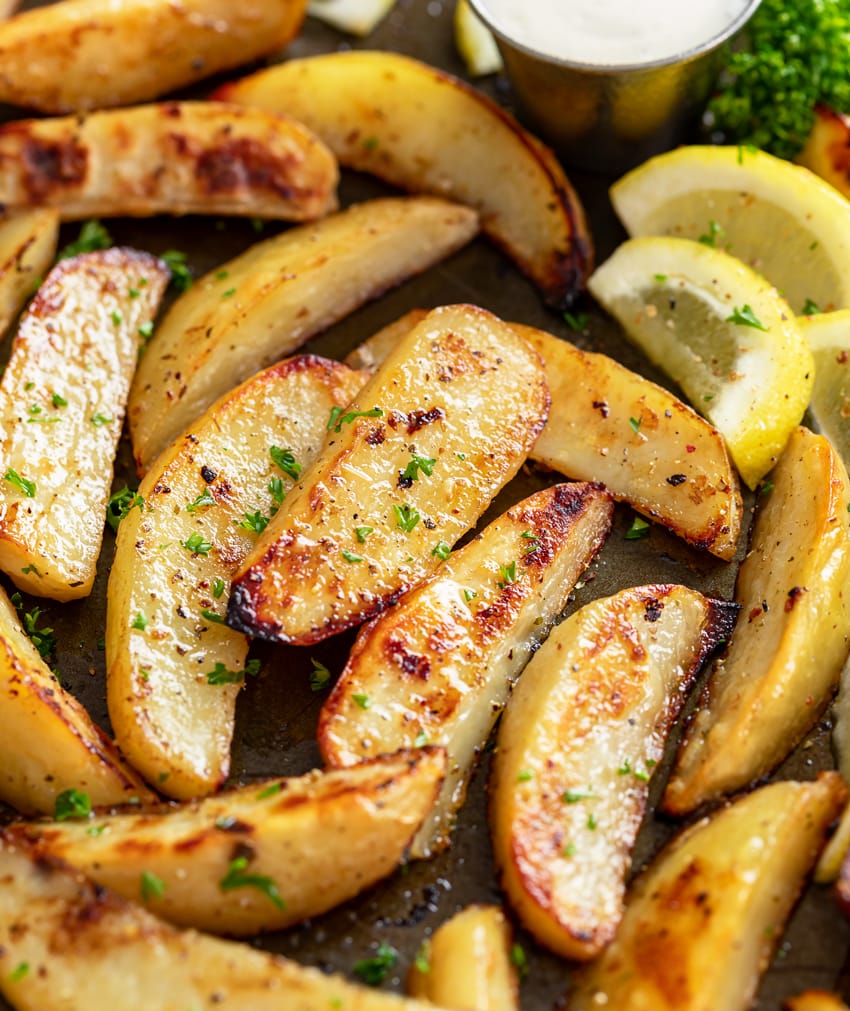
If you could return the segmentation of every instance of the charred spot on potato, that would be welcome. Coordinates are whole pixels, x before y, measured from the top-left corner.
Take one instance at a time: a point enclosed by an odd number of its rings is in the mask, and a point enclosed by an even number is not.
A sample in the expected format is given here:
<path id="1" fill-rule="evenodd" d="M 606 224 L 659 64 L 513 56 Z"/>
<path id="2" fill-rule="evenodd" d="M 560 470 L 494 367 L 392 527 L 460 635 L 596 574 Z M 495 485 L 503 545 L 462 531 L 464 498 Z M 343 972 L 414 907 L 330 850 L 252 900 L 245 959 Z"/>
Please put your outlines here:
<path id="1" fill-rule="evenodd" d="M 677 473 L 672 475 L 671 475 L 666 478 L 667 483 L 674 487 L 684 483 L 687 479 L 686 475 L 682 473 Z"/>
<path id="2" fill-rule="evenodd" d="M 203 465 L 200 470 L 201 478 L 208 484 L 212 483 L 217 476 L 217 472 L 213 469 L 206 465 Z"/>
<path id="3" fill-rule="evenodd" d="M 34 203 L 44 203 L 56 191 L 61 192 L 84 181 L 86 175 L 88 162 L 87 151 L 72 138 L 65 141 L 46 142 L 30 136 L 25 142 L 21 151 L 23 167 L 23 182 L 29 196 Z"/>
<path id="4" fill-rule="evenodd" d="M 251 192 L 270 192 L 285 199 L 291 199 L 296 195 L 292 182 L 292 173 L 296 160 L 294 155 L 281 155 L 274 152 L 266 145 L 252 138 L 244 137 L 230 139 L 213 148 L 204 151 L 198 156 L 195 174 L 205 191 L 210 194 L 246 191 Z"/>
<path id="5" fill-rule="evenodd" d="M 665 604 L 657 598 L 650 598 L 644 602 L 644 617 L 646 621 L 655 623 L 660 618 Z"/>
<path id="6" fill-rule="evenodd" d="M 784 607 L 785 612 L 791 612 L 805 592 L 807 592 L 807 588 L 796 586 L 791 588 L 788 592 Z"/>

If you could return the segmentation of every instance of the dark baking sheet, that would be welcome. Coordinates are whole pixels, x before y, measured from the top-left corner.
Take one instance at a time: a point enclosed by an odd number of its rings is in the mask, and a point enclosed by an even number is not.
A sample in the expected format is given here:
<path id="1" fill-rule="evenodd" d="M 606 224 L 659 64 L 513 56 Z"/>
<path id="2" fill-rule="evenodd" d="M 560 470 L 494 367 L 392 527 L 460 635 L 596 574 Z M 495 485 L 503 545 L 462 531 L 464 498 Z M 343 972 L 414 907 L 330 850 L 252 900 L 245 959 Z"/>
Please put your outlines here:
<path id="1" fill-rule="evenodd" d="M 468 903 L 500 900 L 493 872 L 485 805 L 486 761 L 472 785 L 451 849 L 434 861 L 414 863 L 354 901 L 314 921 L 255 942 L 263 948 L 350 975 L 354 962 L 370 955 L 381 940 L 392 944 L 402 955 L 387 987 L 398 989 L 423 938 Z M 574 335 L 559 316 L 544 307 L 537 293 L 502 255 L 480 240 L 451 259 L 359 311 L 307 346 L 307 350 L 342 358 L 355 344 L 409 308 L 461 301 L 475 302 L 506 318 L 540 326 L 593 350 L 603 350 L 658 382 L 666 382 L 588 300 L 577 308 L 591 315 L 586 334 Z M 312 655 L 339 672 L 354 635 L 345 635 L 309 649 L 258 647 L 264 671 L 240 696 L 232 770 L 233 784 L 277 774 L 300 774 L 320 763 L 313 732 L 325 693 L 315 695 L 308 686 Z M 761 988 L 758 1008 L 778 1009 L 785 998 L 807 987 L 837 989 L 850 998 L 850 932 L 829 891 L 811 887 L 804 896 Z M 644 541 L 624 540 L 631 512 L 619 506 L 613 534 L 569 609 L 624 587 L 654 581 L 678 581 L 718 596 L 731 597 L 735 568 L 692 550 L 657 526 Z M 92 599 L 64 606 L 38 601 L 58 637 L 57 665 L 65 685 L 84 702 L 98 722 L 108 729 L 104 692 L 104 655 L 98 643 L 103 635 L 106 579 L 112 558 L 113 542 L 108 530 Z M 452 46 L 452 3 L 435 0 L 402 0 L 370 39 L 357 43 L 309 19 L 300 38 L 290 48 L 289 55 L 300 56 L 350 46 L 399 50 L 460 74 L 463 70 Z M 186 251 L 196 276 L 238 253 L 258 238 L 250 223 L 231 219 L 163 219 L 109 222 L 115 241 L 159 252 L 175 247 Z M 522 931 L 518 936 L 529 957 L 530 971 L 522 987 L 522 1004 L 526 1010 L 551 1008 L 567 987 L 571 967 L 541 950 Z M 574 173 L 571 177 L 586 204 L 600 262 L 624 236 L 607 201 L 607 179 Z M 782 777 L 808 777 L 832 764 L 825 720 L 779 771 Z M 555 478 L 527 467 L 491 507 L 486 520 Z M 673 825 L 649 816 L 638 843 L 635 866 L 640 866 L 672 831 Z M 365 177 L 346 175 L 341 190 L 344 205 L 386 192 L 386 188 Z M 503 81 L 491 78 L 481 86 L 503 102 L 511 97 Z M 115 486 L 119 488 L 130 473 L 126 443 Z M 665 771 L 662 767 L 653 786 L 653 799 L 659 795 Z M 63 241 L 76 236 L 75 226 L 63 230 Z M 280 226 L 268 225 L 263 234 L 270 234 Z"/>

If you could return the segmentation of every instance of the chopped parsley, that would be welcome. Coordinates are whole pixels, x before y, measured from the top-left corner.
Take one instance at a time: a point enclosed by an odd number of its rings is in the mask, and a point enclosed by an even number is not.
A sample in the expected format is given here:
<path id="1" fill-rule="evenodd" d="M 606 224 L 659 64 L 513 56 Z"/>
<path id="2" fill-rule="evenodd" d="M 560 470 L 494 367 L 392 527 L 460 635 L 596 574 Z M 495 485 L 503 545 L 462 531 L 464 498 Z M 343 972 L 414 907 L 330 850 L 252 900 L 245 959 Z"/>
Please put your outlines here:
<path id="1" fill-rule="evenodd" d="M 376 955 L 370 958 L 361 960 L 354 964 L 353 971 L 363 982 L 370 986 L 378 986 L 386 980 L 398 960 L 398 952 L 391 946 L 382 941 L 378 947 Z"/>
<path id="2" fill-rule="evenodd" d="M 16 982 L 25 978 L 29 972 L 30 967 L 28 962 L 22 961 L 9 973 L 9 977 L 10 982 Z"/>
<path id="3" fill-rule="evenodd" d="M 364 693 L 353 693 L 352 698 L 356 705 L 365 710 L 371 708 L 372 702 L 368 695 Z"/>
<path id="4" fill-rule="evenodd" d="M 523 947 L 518 943 L 514 943 L 511 949 L 510 958 L 512 963 L 516 968 L 520 979 L 524 979 L 528 975 L 529 969 L 527 957 Z"/>
<path id="5" fill-rule="evenodd" d="M 157 899 L 162 898 L 166 890 L 166 883 L 160 878 L 152 872 L 145 870 L 141 872 L 140 881 L 140 887 L 141 897 L 143 902 L 148 902 L 152 899 Z"/>
<path id="6" fill-rule="evenodd" d="M 226 587 L 225 581 L 220 578 L 216 578 L 213 584 L 212 593 L 214 598 L 219 599 L 222 595 Z"/>
<path id="7" fill-rule="evenodd" d="M 200 612 L 205 619 L 213 623 L 224 624 L 225 620 L 221 615 L 213 611 L 203 608 L 202 608 Z"/>
<path id="8" fill-rule="evenodd" d="M 740 326 L 747 326 L 765 332 L 768 330 L 755 315 L 752 309 L 748 304 L 744 304 L 742 308 L 734 307 L 731 315 L 726 318 L 725 322 L 731 322 Z"/>
<path id="9" fill-rule="evenodd" d="M 402 478 L 408 481 L 418 480 L 420 470 L 425 476 L 432 476 L 433 469 L 437 462 L 436 458 L 428 458 L 412 453 L 412 458 L 405 468 L 402 474 Z"/>
<path id="10" fill-rule="evenodd" d="M 90 418 L 91 423 L 96 427 L 100 427 L 109 424 L 113 421 L 113 418 L 105 415 L 99 412 L 98 412 Z"/>
<path id="11" fill-rule="evenodd" d="M 450 557 L 451 551 L 450 545 L 444 541 L 440 540 L 432 550 L 431 554 L 441 560 L 444 561 Z"/>
<path id="12" fill-rule="evenodd" d="M 821 314 L 822 311 L 816 302 L 809 298 L 807 298 L 802 309 L 802 315 L 812 315 Z"/>
<path id="13" fill-rule="evenodd" d="M 62 407 L 68 406 L 68 401 L 62 396 L 55 392 L 52 395 L 51 400 L 52 406 L 57 408 Z"/>
<path id="14" fill-rule="evenodd" d="M 154 322 L 151 320 L 141 324 L 138 328 L 138 334 L 147 341 L 152 336 L 154 329 Z"/>
<path id="15" fill-rule="evenodd" d="M 363 525 L 365 526 L 359 526 L 355 528 L 355 534 L 359 543 L 365 543 L 367 539 L 374 531 L 373 527 Z"/>
<path id="16" fill-rule="evenodd" d="M 430 972 L 430 943 L 426 940 L 421 945 L 416 954 L 414 961 L 415 968 L 421 973 L 426 974 Z"/>
<path id="17" fill-rule="evenodd" d="M 341 553 L 343 558 L 350 563 L 359 563 L 364 560 L 363 556 L 360 556 L 346 549 L 342 549 Z"/>
<path id="18" fill-rule="evenodd" d="M 477 596 L 477 591 L 472 590 L 465 588 L 463 589 L 464 600 L 468 603 L 475 599 Z"/>
<path id="19" fill-rule="evenodd" d="M 244 519 L 241 521 L 234 521 L 236 526 L 258 533 L 262 533 L 265 529 L 269 522 L 269 517 L 264 516 L 259 510 L 252 513 L 243 513 Z"/>
<path id="20" fill-rule="evenodd" d="M 106 520 L 113 531 L 117 531 L 121 520 L 126 517 L 133 508 L 143 508 L 145 504 L 144 498 L 140 494 L 126 486 L 112 495 L 107 504 Z"/>
<path id="21" fill-rule="evenodd" d="M 139 630 L 145 630 L 148 624 L 148 620 L 141 612 L 137 612 L 136 616 L 131 623 L 131 628 Z"/>
<path id="22" fill-rule="evenodd" d="M 256 795 L 256 799 L 266 799 L 279 793 L 282 789 L 282 784 L 279 782 L 274 782 L 261 789 Z"/>
<path id="23" fill-rule="evenodd" d="M 398 527 L 408 533 L 412 531 L 420 521 L 420 515 L 417 509 L 408 504 L 400 505 L 394 504 L 393 509 Z"/>
<path id="24" fill-rule="evenodd" d="M 637 419 L 630 416 L 628 420 L 629 420 L 629 425 L 633 432 L 633 433 L 638 434 L 641 427 L 642 419 Z"/>
<path id="25" fill-rule="evenodd" d="M 516 582 L 517 576 L 517 563 L 515 560 L 506 565 L 499 565 L 499 572 L 501 579 L 497 584 L 500 589 L 503 589 L 507 586 Z"/>
<path id="26" fill-rule="evenodd" d="M 208 684 L 217 686 L 229 684 L 234 684 L 243 682 L 247 676 L 255 676 L 259 674 L 261 664 L 258 659 L 251 659 L 242 670 L 236 671 L 229 669 L 222 661 L 217 661 L 212 671 L 207 672 L 206 676 Z"/>
<path id="27" fill-rule="evenodd" d="M 72 788 L 58 793 L 54 803 L 54 820 L 59 821 L 88 818 L 92 811 L 91 799 L 87 793 Z"/>
<path id="28" fill-rule="evenodd" d="M 113 241 L 109 233 L 99 220 L 93 219 L 83 223 L 77 239 L 63 248 L 57 255 L 57 260 L 63 260 L 87 252 L 91 252 L 108 248 L 113 245 Z"/>
<path id="29" fill-rule="evenodd" d="M 196 498 L 193 502 L 187 504 L 186 511 L 192 513 L 203 507 L 215 505 L 215 500 L 210 491 L 209 488 L 205 488 Z"/>
<path id="30" fill-rule="evenodd" d="M 177 250 L 170 250 L 163 253 L 160 258 L 169 268 L 171 275 L 171 283 L 178 292 L 184 292 L 192 286 L 194 279 L 186 263 L 187 257 L 185 253 Z"/>
<path id="31" fill-rule="evenodd" d="M 123 321 L 123 317 L 122 313 L 118 310 L 112 310 L 110 314 L 111 321 L 115 326 L 119 326 Z"/>
<path id="32" fill-rule="evenodd" d="M 576 333 L 581 332 L 587 327 L 590 317 L 588 313 L 580 313 L 574 314 L 567 311 L 563 313 L 563 318 L 569 328 Z"/>
<path id="33" fill-rule="evenodd" d="M 382 417 L 384 412 L 381 408 L 377 407 L 367 411 L 347 411 L 343 408 L 336 406 L 330 409 L 329 419 L 327 425 L 327 431 L 333 431 L 340 434 L 343 425 L 352 423 L 356 418 L 377 418 Z"/>
<path id="34" fill-rule="evenodd" d="M 35 482 L 27 479 L 18 474 L 13 468 L 9 468 L 4 475 L 3 479 L 21 492 L 27 497 L 31 498 L 35 497 L 37 487 Z"/>
<path id="35" fill-rule="evenodd" d="M 717 240 L 721 238 L 725 235 L 725 230 L 721 227 L 717 221 L 713 219 L 709 221 L 708 232 L 699 236 L 698 241 L 706 246 L 716 247 Z"/>
<path id="36" fill-rule="evenodd" d="M 585 799 L 590 799 L 595 796 L 592 790 L 571 790 L 566 791 L 562 796 L 562 800 L 568 804 L 573 804 Z"/>
<path id="37" fill-rule="evenodd" d="M 213 546 L 211 542 L 205 540 L 203 536 L 200 532 L 195 531 L 184 541 L 180 542 L 182 547 L 189 551 L 194 555 L 208 556 Z"/>
<path id="38" fill-rule="evenodd" d="M 303 469 L 301 464 L 297 463 L 293 453 L 289 448 L 283 449 L 273 444 L 268 451 L 272 460 L 284 473 L 296 480 L 297 480 Z"/>
<path id="39" fill-rule="evenodd" d="M 19 613 L 25 631 L 42 658 L 46 659 L 52 655 L 56 648 L 56 640 L 53 627 L 38 629 L 37 624 L 42 611 L 37 605 L 30 612 L 25 612 L 23 601 L 20 593 L 16 592 L 10 596 L 10 601 Z"/>
<path id="40" fill-rule="evenodd" d="M 640 539 L 648 533 L 650 526 L 649 522 L 638 516 L 635 516 L 629 528 L 625 534 L 625 539 L 634 540 Z"/>
<path id="41" fill-rule="evenodd" d="M 527 769 L 522 769 L 518 774 L 517 778 L 518 782 L 525 782 L 529 781 L 533 778 L 533 774 L 531 770 Z"/>
<path id="42" fill-rule="evenodd" d="M 249 887 L 259 890 L 280 910 L 284 910 L 286 906 L 275 883 L 271 877 L 264 875 L 245 873 L 249 859 L 245 856 L 239 856 L 231 861 L 226 874 L 219 883 L 220 891 L 229 891 Z"/>
<path id="43" fill-rule="evenodd" d="M 309 681 L 310 687 L 313 692 L 317 692 L 326 688 L 329 683 L 331 678 L 331 674 L 328 668 L 314 658 L 310 658 L 313 666 Z"/>

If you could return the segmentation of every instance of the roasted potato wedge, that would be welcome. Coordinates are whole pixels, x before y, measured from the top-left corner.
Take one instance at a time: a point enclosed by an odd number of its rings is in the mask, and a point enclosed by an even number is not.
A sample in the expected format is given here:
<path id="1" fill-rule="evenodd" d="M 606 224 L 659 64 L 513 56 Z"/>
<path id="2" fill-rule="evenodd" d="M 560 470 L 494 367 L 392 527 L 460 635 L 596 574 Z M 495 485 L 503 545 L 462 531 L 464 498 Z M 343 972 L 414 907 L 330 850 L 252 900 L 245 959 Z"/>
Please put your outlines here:
<path id="1" fill-rule="evenodd" d="M 524 666 L 563 610 L 576 581 L 604 543 L 610 528 L 613 508 L 609 494 L 594 484 L 562 484 L 531 495 L 494 521 L 465 547 L 450 556 L 428 581 L 413 588 L 396 605 L 364 628 L 357 637 L 349 661 L 319 715 L 318 738 L 323 757 L 330 765 L 349 765 L 368 757 L 425 742 L 447 747 L 450 768 L 436 805 L 411 846 L 412 856 L 427 857 L 447 844 L 456 813 L 463 803 L 474 765 Z"/>
<path id="2" fill-rule="evenodd" d="M 127 802 L 132 796 L 146 802 L 154 799 L 136 774 L 125 765 L 114 746 L 93 722 L 81 704 L 63 689 L 22 628 L 15 609 L 0 588 L 0 720 L 4 728 L 0 741 L 0 799 L 25 814 L 53 814 L 57 796 L 66 790 L 75 789 L 86 793 L 93 804 L 112 805 Z"/>
<path id="3" fill-rule="evenodd" d="M 539 356 L 506 325 L 481 308 L 460 305 L 437 308 L 397 346 L 347 410 L 332 414 L 322 455 L 305 472 L 234 577 L 227 615 L 230 626 L 270 640 L 303 644 L 318 641 L 370 618 L 439 566 L 442 555 L 474 524 L 494 495 L 516 473 L 544 423 L 550 400 Z"/>
<path id="4" fill-rule="evenodd" d="M 236 5 L 228 0 L 132 0 L 118 4 L 103 0 L 63 0 L 47 7 L 26 11 L 0 27 L 0 101 L 49 113 L 65 113 L 145 101 L 283 49 L 298 32 L 305 13 L 306 0 L 250 0 Z"/>
<path id="5" fill-rule="evenodd" d="M 211 102 L 175 102 L 49 119 L 13 121 L 0 125 L 0 202 L 10 209 L 49 205 L 58 209 L 64 221 L 98 216 L 206 213 L 256 216 L 289 220 L 315 219 L 335 208 L 338 172 L 334 158 L 321 141 L 300 124 L 281 115 Z"/>
<path id="6" fill-rule="evenodd" d="M 19 1011 L 181 1011 L 209 1006 L 226 1011 L 326 1011 L 335 1007 L 350 1011 L 437 1011 L 435 1005 L 351 984 L 338 976 L 331 976 L 244 945 L 169 926 L 141 907 L 90 882 L 58 862 L 38 860 L 37 848 L 18 839 L 13 843 L 0 837 L 0 990 Z"/>
<path id="7" fill-rule="evenodd" d="M 850 157 L 847 152 L 850 147 L 850 117 L 823 106 L 816 106 L 814 123 L 809 133 L 805 144 L 795 160 L 827 181 L 846 197 L 850 198 L 850 180 L 847 173 L 850 168 Z"/>
<path id="8" fill-rule="evenodd" d="M 42 276 L 47 272 L 55 258 L 59 223 L 58 211 L 44 208 L 25 211 L 9 216 L 0 221 L 0 338 L 6 332 L 26 301 L 34 292 Z"/>
<path id="9" fill-rule="evenodd" d="M 346 406 L 363 381 L 341 363 L 303 355 L 272 366 L 219 400 L 159 457 L 139 488 L 141 508 L 132 508 L 119 527 L 115 559 L 110 575 L 106 632 L 107 698 L 111 720 L 122 749 L 143 775 L 169 796 L 186 799 L 217 789 L 227 776 L 236 697 L 243 682 L 248 645 L 245 637 L 222 623 L 232 573 L 253 545 L 258 530 L 320 448 L 330 410 Z"/>
<path id="10" fill-rule="evenodd" d="M 534 328 L 513 324 L 515 329 L 538 351 L 544 362 L 553 402 L 547 423 L 530 454 L 533 459 L 574 479 L 602 481 L 616 499 L 627 502 L 636 510 L 667 527 L 688 542 L 728 561 L 734 556 L 742 522 L 743 508 L 737 476 L 721 434 L 689 407 L 667 391 L 603 355 L 581 351 L 573 345 Z"/>
<path id="11" fill-rule="evenodd" d="M 435 68 L 395 53 L 359 51 L 327 54 L 274 66 L 219 89 L 214 96 L 226 101 L 284 111 L 303 121 L 331 147 L 343 165 L 374 174 L 409 191 L 435 193 L 475 207 L 480 212 L 482 230 L 511 256 L 554 306 L 565 307 L 582 288 L 592 265 L 592 247 L 581 204 L 555 158 L 500 107 L 463 82 Z"/>
<path id="12" fill-rule="evenodd" d="M 850 849 L 850 804 L 844 811 L 838 826 L 821 854 L 815 873 L 815 880 L 821 884 L 828 884 L 833 882 L 838 878 L 845 859 Z"/>
<path id="13" fill-rule="evenodd" d="M 651 585 L 623 591 L 585 606 L 556 628 L 527 667 L 509 703 L 500 728 L 490 784 L 492 835 L 495 861 L 506 896 L 519 917 L 538 941 L 564 957 L 580 960 L 594 958 L 615 935 L 621 917 L 630 855 L 646 806 L 652 771 L 662 756 L 666 737 L 697 671 L 708 654 L 730 633 L 736 608 L 679 585 Z"/>
<path id="14" fill-rule="evenodd" d="M 369 201 L 317 223 L 291 230 L 263 242 L 199 280 L 174 305 L 154 335 L 136 376 L 129 403 L 129 419 L 137 463 L 145 470 L 160 451 L 215 399 L 257 369 L 296 349 L 309 338 L 364 303 L 458 249 L 477 233 L 477 217 L 472 210 L 433 198 L 398 198 Z"/>
<path id="15" fill-rule="evenodd" d="M 467 1009 L 471 1011 L 519 1011 L 519 1003 L 517 971 L 511 959 L 513 931 L 499 906 L 474 905 L 466 908 L 444 923 L 424 945 L 408 976 L 408 991 L 414 996 L 450 1007 Z"/>
<path id="16" fill-rule="evenodd" d="M 849 1011 L 848 1006 L 837 994 L 821 990 L 808 990 L 787 1000 L 784 1005 L 785 1011 Z"/>
<path id="17" fill-rule="evenodd" d="M 816 782 L 780 782 L 762 788 L 692 826 L 670 844 L 631 888 L 626 913 L 614 942 L 586 972 L 568 1004 L 569 1011 L 595 1011 L 602 1005 L 624 1011 L 736 1011 L 750 1007 L 761 975 L 780 937 L 786 920 L 823 843 L 829 825 L 846 801 L 846 789 L 837 773 L 826 773 Z"/>
<path id="18" fill-rule="evenodd" d="M 323 912 L 347 900 L 392 872 L 401 862 L 409 840 L 433 804 L 447 764 L 442 749 L 429 748 L 377 759 L 351 769 L 311 773 L 301 778 L 260 783 L 162 813 L 106 815 L 75 822 L 18 824 L 7 830 L 7 843 L 21 838 L 35 844 L 34 852 L 46 860 L 62 860 L 106 887 L 131 900 L 142 900 L 159 916 L 178 925 L 238 936 L 285 927 Z M 243 873 L 268 882 L 267 888 L 226 886 L 233 860 L 241 856 L 249 858 Z M 161 887 L 145 888 L 145 880 L 161 881 Z"/>
<path id="19" fill-rule="evenodd" d="M 141 341 L 139 328 L 152 321 L 171 273 L 165 264 L 147 253 L 116 248 L 63 260 L 51 271 L 21 320 L 0 388 L 0 566 L 18 587 L 36 595 L 67 601 L 90 594 L 101 544 L 116 449 L 121 432 L 126 400 Z"/>
<path id="20" fill-rule="evenodd" d="M 827 439 L 798 427 L 771 475 L 773 486 L 762 496 L 748 555 L 739 571 L 735 595 L 742 613 L 727 654 L 717 661 L 677 756 L 676 764 L 664 796 L 665 810 L 682 815 L 705 802 L 735 790 L 769 772 L 798 743 L 828 705 L 848 653 L 850 626 L 850 536 L 847 529 L 850 492 L 846 470 Z"/>

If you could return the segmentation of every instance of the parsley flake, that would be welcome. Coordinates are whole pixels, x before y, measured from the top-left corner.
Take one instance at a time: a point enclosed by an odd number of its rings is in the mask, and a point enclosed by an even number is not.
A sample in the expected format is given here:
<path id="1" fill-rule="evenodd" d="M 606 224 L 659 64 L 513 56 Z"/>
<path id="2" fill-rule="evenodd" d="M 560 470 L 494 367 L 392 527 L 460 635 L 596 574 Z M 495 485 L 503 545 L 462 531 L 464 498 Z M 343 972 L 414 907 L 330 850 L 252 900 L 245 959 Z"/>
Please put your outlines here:
<path id="1" fill-rule="evenodd" d="M 221 615 L 213 611 L 203 608 L 202 608 L 200 612 L 205 619 L 213 623 L 224 624 L 225 620 Z"/>
<path id="2" fill-rule="evenodd" d="M 726 318 L 725 322 L 731 322 L 740 326 L 747 326 L 765 332 L 769 331 L 755 315 L 752 309 L 748 304 L 744 304 L 742 308 L 734 307 L 731 315 Z"/>
<path id="3" fill-rule="evenodd" d="M 439 559 L 443 561 L 447 560 L 450 556 L 451 552 L 451 548 L 449 544 L 442 540 L 440 540 L 432 550 L 431 554 Z"/>
<path id="4" fill-rule="evenodd" d="M 216 686 L 240 683 L 244 681 L 247 676 L 255 676 L 259 674 L 261 662 L 257 659 L 251 659 L 246 665 L 244 669 L 237 671 L 227 668 L 223 662 L 217 661 L 212 671 L 207 672 L 206 676 L 208 684 Z"/>
<path id="5" fill-rule="evenodd" d="M 313 666 L 309 681 L 310 687 L 313 692 L 317 692 L 326 688 L 329 683 L 331 678 L 331 674 L 329 670 L 325 665 L 313 658 L 310 658 Z"/>
<path id="6" fill-rule="evenodd" d="M 282 784 L 279 782 L 274 782 L 261 789 L 256 795 L 256 799 L 265 799 L 275 795 L 282 791 Z"/>
<path id="7" fill-rule="evenodd" d="M 90 418 L 91 423 L 96 427 L 100 427 L 109 424 L 113 421 L 113 418 L 98 412 Z"/>
<path id="8" fill-rule="evenodd" d="M 18 591 L 11 595 L 9 599 L 20 615 L 24 629 L 36 648 L 40 656 L 45 659 L 55 652 L 56 646 L 56 638 L 52 627 L 38 629 L 37 624 L 42 611 L 39 607 L 35 607 L 29 612 L 25 611 L 22 597 Z"/>
<path id="9" fill-rule="evenodd" d="M 804 315 L 812 315 L 821 314 L 822 311 L 816 302 L 809 298 L 807 298 L 803 306 L 801 314 Z"/>
<path id="10" fill-rule="evenodd" d="M 517 564 L 515 560 L 505 566 L 499 565 L 499 572 L 501 579 L 497 584 L 500 589 L 504 589 L 509 585 L 516 582 L 517 576 Z"/>
<path id="11" fill-rule="evenodd" d="M 213 585 L 212 592 L 214 598 L 219 599 L 222 595 L 226 587 L 225 581 L 220 578 L 216 578 Z"/>
<path id="12" fill-rule="evenodd" d="M 412 531 L 420 521 L 420 515 L 417 509 L 408 504 L 400 505 L 394 504 L 393 509 L 398 527 L 408 533 Z"/>
<path id="13" fill-rule="evenodd" d="M 92 812 L 92 806 L 90 798 L 87 793 L 72 788 L 61 792 L 55 799 L 54 806 L 54 820 L 59 821 L 87 818 Z"/>
<path id="14" fill-rule="evenodd" d="M 137 612 L 136 616 L 131 623 L 131 628 L 139 630 L 145 630 L 148 624 L 148 620 L 141 612 Z"/>
<path id="15" fill-rule="evenodd" d="M 377 418 L 382 417 L 384 412 L 381 408 L 377 407 L 367 411 L 346 411 L 340 407 L 336 406 L 331 408 L 326 430 L 340 433 L 343 424 L 349 424 L 358 418 Z"/>
<path id="16" fill-rule="evenodd" d="M 363 556 L 360 556 L 346 549 L 342 549 L 341 553 L 344 559 L 350 563 L 359 563 L 364 560 Z"/>
<path id="17" fill-rule="evenodd" d="M 134 508 L 144 509 L 145 501 L 142 496 L 125 485 L 125 487 L 112 495 L 107 503 L 106 520 L 112 530 L 116 532 L 120 523 L 129 513 Z"/>
<path id="18" fill-rule="evenodd" d="M 157 899 L 162 898 L 166 890 L 166 883 L 154 873 L 147 870 L 143 870 L 140 876 L 140 887 L 141 897 L 143 902 L 148 902 L 152 899 Z"/>
<path id="19" fill-rule="evenodd" d="M 85 252 L 91 252 L 108 248 L 113 245 L 113 241 L 109 233 L 99 220 L 93 219 L 83 223 L 77 239 L 63 248 L 57 255 L 57 260 L 63 260 Z"/>
<path id="20" fill-rule="evenodd" d="M 31 498 L 35 497 L 37 484 L 19 475 L 13 468 L 9 468 L 4 475 L 3 479 L 21 492 L 27 497 Z"/>
<path id="21" fill-rule="evenodd" d="M 258 533 L 262 533 L 265 529 L 269 522 L 269 517 L 264 516 L 259 510 L 252 513 L 243 513 L 244 519 L 241 521 L 234 521 L 236 526 Z"/>
<path id="22" fill-rule="evenodd" d="M 355 693 L 351 696 L 353 700 L 361 709 L 365 710 L 371 708 L 372 702 L 368 695 L 364 693 Z"/>
<path id="23" fill-rule="evenodd" d="M 432 476 L 433 469 L 437 461 L 436 458 L 428 458 L 412 453 L 412 458 L 405 468 L 402 474 L 402 478 L 408 481 L 418 480 L 419 473 L 420 471 L 427 476 Z"/>
<path id="24" fill-rule="evenodd" d="M 194 279 L 186 263 L 187 257 L 185 253 L 177 250 L 170 250 L 163 253 L 160 258 L 168 267 L 171 273 L 171 283 L 178 292 L 184 292 L 192 286 Z"/>
<path id="25" fill-rule="evenodd" d="M 68 401 L 62 396 L 55 392 L 52 395 L 51 400 L 52 406 L 57 408 L 62 407 L 68 406 Z"/>
<path id="26" fill-rule="evenodd" d="M 25 978 L 29 972 L 30 967 L 28 962 L 22 961 L 9 973 L 9 977 L 10 982 L 16 982 Z"/>
<path id="27" fill-rule="evenodd" d="M 245 873 L 249 859 L 245 856 L 239 856 L 231 861 L 226 874 L 219 883 L 220 891 L 227 891 L 249 887 L 259 890 L 280 910 L 284 910 L 286 906 L 275 883 L 271 877 L 264 875 Z"/>
<path id="28" fill-rule="evenodd" d="M 374 531 L 373 527 L 363 525 L 365 526 L 359 526 L 355 528 L 355 534 L 359 543 L 365 543 L 367 539 Z"/>
<path id="29" fill-rule="evenodd" d="M 203 536 L 200 532 L 195 531 L 184 541 L 180 542 L 182 547 L 189 551 L 194 555 L 208 556 L 213 546 L 211 542 L 205 540 Z"/>
<path id="30" fill-rule="evenodd" d="M 377 986 L 384 982 L 398 961 L 398 952 L 391 945 L 381 942 L 374 957 L 358 961 L 353 965 L 353 972 L 365 983 L 370 986 Z"/>
<path id="31" fill-rule="evenodd" d="M 290 448 L 284 449 L 274 445 L 269 448 L 269 453 L 272 460 L 284 473 L 296 480 L 297 480 L 301 473 L 303 468 L 296 460 Z"/>
<path id="32" fill-rule="evenodd" d="M 649 522 L 638 516 L 634 516 L 631 525 L 625 534 L 625 539 L 632 540 L 636 540 L 642 538 L 648 533 L 650 526 Z"/>
<path id="33" fill-rule="evenodd" d="M 204 490 L 197 496 L 195 500 L 186 506 L 186 511 L 192 513 L 196 512 L 199 508 L 215 505 L 215 500 L 211 493 L 209 488 L 204 488 Z"/>

